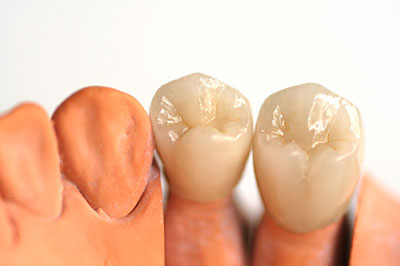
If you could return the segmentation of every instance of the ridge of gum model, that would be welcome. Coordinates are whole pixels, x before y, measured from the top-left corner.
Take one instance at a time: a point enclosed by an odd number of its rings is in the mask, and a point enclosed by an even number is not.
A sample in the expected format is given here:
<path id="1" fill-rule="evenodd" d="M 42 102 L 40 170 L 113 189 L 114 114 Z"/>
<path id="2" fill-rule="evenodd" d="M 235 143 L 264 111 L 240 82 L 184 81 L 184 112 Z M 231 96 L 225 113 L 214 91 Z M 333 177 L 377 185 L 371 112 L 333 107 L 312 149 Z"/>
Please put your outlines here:
<path id="1" fill-rule="evenodd" d="M 42 266 L 69 265 L 164 265 L 164 239 L 161 186 L 157 164 L 152 163 L 154 146 L 150 120 L 143 108 L 132 96 L 110 88 L 102 87 L 89 87 L 79 91 L 71 96 L 58 107 L 51 121 L 44 110 L 40 106 L 33 104 L 23 104 L 0 118 L 0 236 L 0 265 L 38 265 Z"/>
<path id="2" fill-rule="evenodd" d="M 400 259 L 400 199 L 391 194 L 380 186 L 374 179 L 367 175 L 362 179 L 356 212 L 349 266 L 379 265 L 394 266 L 399 265 Z"/>
<path id="3" fill-rule="evenodd" d="M 251 147 L 252 129 L 252 120 L 250 106 L 247 100 L 241 93 L 216 79 L 199 73 L 195 73 L 165 84 L 157 91 L 152 101 L 150 112 L 156 143 L 156 147 L 163 163 L 170 190 L 165 217 L 166 243 L 166 264 L 175 266 L 184 265 L 245 265 L 244 245 L 240 219 L 232 203 L 231 194 L 241 175 Z"/>
<path id="4" fill-rule="evenodd" d="M 253 253 L 253 265 L 342 265 L 344 252 L 345 228 L 343 218 L 359 178 L 364 149 L 364 135 L 359 111 L 352 103 L 317 84 L 303 84 L 277 92 L 266 99 L 260 110 L 253 140 L 253 154 L 255 173 L 266 211 L 257 231 Z"/>

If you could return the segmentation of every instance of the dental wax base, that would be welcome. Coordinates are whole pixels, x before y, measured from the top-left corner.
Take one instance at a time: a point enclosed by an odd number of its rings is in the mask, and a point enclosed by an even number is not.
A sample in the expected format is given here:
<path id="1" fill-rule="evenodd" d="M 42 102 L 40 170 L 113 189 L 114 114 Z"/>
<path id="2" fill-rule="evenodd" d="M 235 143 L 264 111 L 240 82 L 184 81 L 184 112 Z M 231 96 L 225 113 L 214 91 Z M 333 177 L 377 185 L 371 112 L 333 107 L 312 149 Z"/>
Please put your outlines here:
<path id="1" fill-rule="evenodd" d="M 270 217 L 264 215 L 257 232 L 255 242 L 253 248 L 253 252 L 252 265 L 257 266 L 302 266 L 306 265 L 331 266 L 336 266 L 344 265 L 346 248 L 347 232 L 346 224 L 343 219 L 333 223 L 324 228 L 308 233 L 296 233 L 290 232 L 276 224 Z"/>
<path id="2" fill-rule="evenodd" d="M 33 104 L 24 104 L 0 118 L 0 264 L 9 266 L 20 265 L 56 266 L 63 265 L 164 265 L 164 237 L 162 195 L 158 166 L 152 162 L 154 145 L 150 121 L 145 111 L 133 97 L 113 89 L 102 87 L 91 87 L 79 91 L 66 100 L 57 110 L 53 117 L 53 123 L 42 108 Z"/>
<path id="3" fill-rule="evenodd" d="M 184 199 L 172 194 L 169 195 L 165 220 L 166 246 L 166 259 L 167 265 L 172 265 L 177 266 L 182 265 L 210 265 L 233 266 L 246 265 L 245 260 L 245 249 L 243 243 L 243 234 L 241 221 L 232 203 L 230 197 L 210 203 L 200 203 Z"/>
<path id="4" fill-rule="evenodd" d="M 352 243 L 350 259 L 350 266 L 380 265 L 391 266 L 400 265 L 400 201 L 396 198 L 386 192 L 369 177 L 367 176 L 362 181 L 357 210 Z"/>
<path id="5" fill-rule="evenodd" d="M 115 219 L 103 216 L 95 212 L 79 192 L 74 185 L 66 181 L 63 188 L 63 210 L 61 216 L 54 219 L 43 219 L 32 214 L 17 205 L 1 201 L 0 213 L 0 228 L 2 237 L 0 241 L 0 265 L 36 265 L 40 266 L 101 265 L 164 265 L 164 245 L 162 215 L 160 203 L 162 199 L 158 168 L 155 167 L 149 177 L 149 183 L 140 201 L 134 210 L 128 216 L 121 219 Z"/>

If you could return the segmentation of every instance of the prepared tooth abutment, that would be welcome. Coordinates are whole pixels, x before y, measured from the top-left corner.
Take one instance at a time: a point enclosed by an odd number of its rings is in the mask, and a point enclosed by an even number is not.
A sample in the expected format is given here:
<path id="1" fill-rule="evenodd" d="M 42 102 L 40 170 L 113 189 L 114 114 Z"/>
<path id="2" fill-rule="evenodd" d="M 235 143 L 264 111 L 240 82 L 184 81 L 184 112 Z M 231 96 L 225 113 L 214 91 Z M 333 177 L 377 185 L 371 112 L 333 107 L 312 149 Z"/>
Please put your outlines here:
<path id="1" fill-rule="evenodd" d="M 156 147 L 163 162 L 171 190 L 175 193 L 187 199 L 203 202 L 217 200 L 225 197 L 230 194 L 233 188 L 238 181 L 249 153 L 252 136 L 252 119 L 249 101 L 240 92 L 212 77 L 199 73 L 195 73 L 170 82 L 162 86 L 156 93 L 152 101 L 150 112 L 156 143 Z"/>
<path id="2" fill-rule="evenodd" d="M 326 226 L 341 217 L 346 211 L 359 177 L 363 157 L 364 145 L 364 137 L 361 118 L 357 107 L 347 100 L 317 84 L 304 84 L 282 90 L 268 97 L 263 104 L 259 114 L 253 139 L 254 165 L 257 180 L 267 212 L 279 224 L 290 231 L 299 232 L 308 232 Z"/>

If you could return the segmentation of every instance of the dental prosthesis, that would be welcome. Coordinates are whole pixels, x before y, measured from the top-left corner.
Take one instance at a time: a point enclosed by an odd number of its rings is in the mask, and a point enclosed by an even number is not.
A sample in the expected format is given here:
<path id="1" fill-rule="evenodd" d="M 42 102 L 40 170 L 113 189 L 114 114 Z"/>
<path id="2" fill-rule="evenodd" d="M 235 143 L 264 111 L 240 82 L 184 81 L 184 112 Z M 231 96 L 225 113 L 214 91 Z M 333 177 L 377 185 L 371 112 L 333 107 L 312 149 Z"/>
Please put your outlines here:
<path id="1" fill-rule="evenodd" d="M 245 249 L 240 219 L 232 203 L 231 194 L 241 175 L 251 147 L 252 131 L 252 117 L 248 100 L 238 91 L 211 77 L 196 73 L 165 84 L 156 93 L 152 101 L 150 112 L 156 143 L 157 150 L 163 163 L 170 190 L 166 211 L 165 225 L 166 235 L 166 265 L 245 265 Z"/>
<path id="2" fill-rule="evenodd" d="M 260 110 L 253 140 L 254 166 L 256 177 L 266 210 L 266 214 L 259 227 L 254 250 L 254 265 L 264 265 L 265 261 L 277 266 L 279 261 L 289 265 L 343 265 L 345 236 L 343 218 L 359 179 L 364 149 L 364 135 L 359 111 L 352 103 L 317 84 L 304 84 L 277 92 L 266 99 Z M 287 243 L 283 249 L 277 246 L 284 239 Z M 291 249 L 295 250 L 289 258 L 284 255 Z"/>
<path id="3" fill-rule="evenodd" d="M 205 74 L 195 73 L 165 84 L 154 94 L 149 116 L 135 98 L 117 90 L 105 87 L 89 87 L 76 92 L 61 104 L 50 119 L 40 106 L 29 103 L 20 105 L 0 118 L 0 265 L 143 265 L 203 265 L 207 266 L 276 265 L 347 265 L 398 265 L 400 261 L 400 202 L 381 189 L 369 176 L 362 178 L 350 253 L 348 258 L 349 229 L 345 216 L 360 179 L 364 150 L 364 133 L 360 113 L 354 104 L 317 84 L 305 84 L 285 89 L 269 96 L 261 107 L 253 135 L 253 121 L 249 102 L 241 92 Z M 248 252 L 243 221 L 232 199 L 232 192 L 240 178 L 252 147 L 255 175 L 266 211 L 253 237 L 252 251 Z M 164 221 L 159 169 L 153 158 L 154 146 L 158 152 L 169 187 Z"/>

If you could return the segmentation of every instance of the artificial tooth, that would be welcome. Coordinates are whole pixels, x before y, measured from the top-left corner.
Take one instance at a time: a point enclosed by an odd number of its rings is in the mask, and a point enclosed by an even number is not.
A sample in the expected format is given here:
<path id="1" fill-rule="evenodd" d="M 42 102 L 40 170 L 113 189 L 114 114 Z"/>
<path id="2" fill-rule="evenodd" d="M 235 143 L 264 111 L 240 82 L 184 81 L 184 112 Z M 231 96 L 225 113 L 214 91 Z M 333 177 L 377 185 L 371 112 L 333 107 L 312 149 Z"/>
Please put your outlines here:
<path id="1" fill-rule="evenodd" d="M 229 195 L 239 179 L 250 150 L 252 134 L 252 120 L 249 102 L 240 92 L 213 78 L 203 74 L 195 73 L 165 84 L 156 93 L 152 101 L 150 112 L 158 153 L 162 159 L 171 190 L 175 193 L 187 199 L 203 202 L 216 200 Z"/>
<path id="2" fill-rule="evenodd" d="M 257 180 L 267 212 L 282 226 L 291 231 L 300 232 L 308 232 L 325 226 L 342 216 L 347 209 L 348 204 L 358 181 L 363 158 L 364 144 L 364 137 L 361 119 L 358 109 L 352 103 L 317 84 L 305 84 L 285 89 L 274 94 L 267 98 L 261 107 L 253 139 L 254 165 Z"/>

